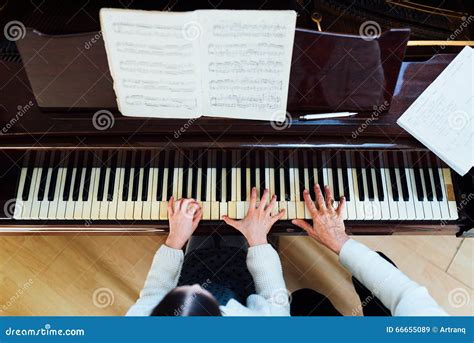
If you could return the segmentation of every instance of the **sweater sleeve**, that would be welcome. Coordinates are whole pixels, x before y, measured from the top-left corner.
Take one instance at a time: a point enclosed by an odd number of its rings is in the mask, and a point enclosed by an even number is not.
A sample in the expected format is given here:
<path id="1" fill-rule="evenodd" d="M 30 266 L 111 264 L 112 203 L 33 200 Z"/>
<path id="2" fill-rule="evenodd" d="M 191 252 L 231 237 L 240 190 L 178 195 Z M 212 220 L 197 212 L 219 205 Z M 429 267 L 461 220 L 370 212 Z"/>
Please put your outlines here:
<path id="1" fill-rule="evenodd" d="M 162 245 L 155 254 L 151 268 L 146 279 L 144 287 L 140 293 L 139 299 L 136 302 L 128 311 L 126 315 L 129 316 L 149 316 L 153 309 L 156 307 L 166 294 L 177 286 L 178 280 L 180 275 L 184 257 L 183 251 L 181 250 L 170 248 L 165 245 Z"/>
<path id="2" fill-rule="evenodd" d="M 258 304 L 259 309 L 255 309 L 261 314 L 276 315 L 289 315 L 289 294 L 284 281 L 281 263 L 278 253 L 274 250 L 270 244 L 265 244 L 248 248 L 247 263 L 247 267 L 253 278 L 256 290 L 256 295 L 260 299 L 252 299 L 251 295 L 247 301 L 248 307 Z"/>
<path id="3" fill-rule="evenodd" d="M 366 246 L 350 238 L 342 247 L 339 258 L 342 265 L 351 272 L 354 277 L 356 278 L 376 296 L 380 299 L 383 304 L 389 309 L 394 316 L 444 316 L 448 315 L 436 302 L 429 294 L 426 288 L 421 286 L 410 279 L 398 269 L 375 252 L 371 250 Z"/>

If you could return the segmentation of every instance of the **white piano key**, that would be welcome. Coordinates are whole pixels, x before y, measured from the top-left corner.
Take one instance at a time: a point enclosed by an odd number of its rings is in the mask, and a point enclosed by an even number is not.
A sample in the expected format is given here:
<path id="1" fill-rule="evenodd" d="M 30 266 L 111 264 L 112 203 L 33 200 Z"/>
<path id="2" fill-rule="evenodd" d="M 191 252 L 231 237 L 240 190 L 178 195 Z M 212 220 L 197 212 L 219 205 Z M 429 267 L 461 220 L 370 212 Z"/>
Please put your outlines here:
<path id="1" fill-rule="evenodd" d="M 147 179 L 145 181 L 145 173 L 144 176 L 144 182 L 147 182 L 148 186 L 147 191 L 147 200 L 143 202 L 142 215 L 142 219 L 145 220 L 151 220 L 152 218 L 152 206 L 154 198 L 153 197 L 154 194 L 156 195 L 156 193 L 157 192 L 153 193 L 153 180 L 154 160 L 154 156 L 152 151 L 150 155 L 151 160 L 149 161 L 145 161 L 145 164 L 149 164 L 149 167 Z"/>
<path id="2" fill-rule="evenodd" d="M 100 178 L 100 172 L 101 168 L 100 161 L 101 156 L 100 154 L 95 162 L 95 166 L 92 170 L 94 183 L 91 186 L 91 190 L 89 196 L 92 197 L 92 202 L 90 216 L 90 220 L 99 220 L 100 216 L 100 203 L 97 197 L 99 188 Z M 125 214 L 125 209 L 124 207 L 123 215 L 117 219 L 126 219 Z"/>
<path id="3" fill-rule="evenodd" d="M 365 220 L 373 220 L 374 218 L 374 211 L 375 207 L 374 202 L 369 200 L 368 193 L 368 183 L 366 173 L 367 173 L 367 169 L 365 168 L 361 168 L 362 174 L 362 178 L 364 194 L 365 195 L 363 203 L 364 212 L 364 216 Z"/>
<path id="4" fill-rule="evenodd" d="M 440 205 L 436 198 L 435 185 L 433 176 L 433 172 L 432 168 L 428 168 L 429 176 L 431 184 L 431 187 L 433 191 L 433 200 L 431 203 L 433 215 L 433 219 L 437 220 L 441 220 L 442 218 Z"/>
<path id="5" fill-rule="evenodd" d="M 438 203 L 440 203 L 441 215 L 444 220 L 450 219 L 450 215 L 447 197 L 446 191 L 446 187 L 444 181 L 443 172 L 441 168 L 438 168 L 438 171 L 440 179 L 440 186 L 443 198 L 444 199 Z"/>
<path id="6" fill-rule="evenodd" d="M 399 197 L 399 201 L 397 202 L 399 217 L 399 219 L 403 220 L 407 220 L 408 218 L 407 210 L 405 201 L 403 201 L 403 195 L 401 181 L 400 172 L 399 168 L 394 168 L 395 170 L 395 174 L 396 180 L 395 180 L 398 191 Z"/>
<path id="7" fill-rule="evenodd" d="M 72 158 L 74 158 L 74 165 L 73 163 L 71 182 L 69 188 L 69 196 L 66 203 L 65 219 L 70 220 L 74 219 L 74 211 L 75 203 L 73 200 L 73 190 L 75 182 L 77 170 L 78 157 L 78 153 L 76 153 L 74 157 L 70 156 Z"/>
<path id="8" fill-rule="evenodd" d="M 169 159 L 169 151 L 166 151 L 164 157 L 165 158 L 163 174 L 163 181 L 162 200 L 160 204 L 160 208 L 159 212 L 160 220 L 167 220 L 168 218 L 168 201 L 171 195 L 168 194 L 168 178 L 169 170 L 168 166 L 172 163 Z M 175 201 L 177 200 L 179 199 L 175 199 Z M 200 189 L 199 187 L 198 190 Z"/>
<path id="9" fill-rule="evenodd" d="M 352 196 L 353 207 L 355 208 L 356 216 L 355 220 L 364 220 L 365 218 L 364 204 L 361 200 L 360 202 L 359 191 L 357 173 L 357 169 L 355 168 L 350 168 L 352 172 L 353 198 Z M 349 173 L 349 177 L 351 176 Z M 354 158 L 353 161 L 355 161 Z"/>
<path id="10" fill-rule="evenodd" d="M 113 188 L 113 195 L 112 199 L 109 203 L 108 210 L 108 219 L 111 220 L 117 219 L 118 215 L 117 213 L 119 200 L 122 195 L 121 173 L 123 172 L 124 168 L 122 167 L 125 163 L 124 158 L 124 153 L 119 151 L 117 158 L 117 164 L 115 170 L 115 178 Z"/>
<path id="11" fill-rule="evenodd" d="M 27 167 L 23 167 L 21 170 L 17 192 L 15 206 L 13 216 L 14 219 L 22 219 L 22 215 L 23 203 L 22 195 L 25 184 L 26 177 L 28 169 Z"/>
<path id="12" fill-rule="evenodd" d="M 388 198 L 388 202 L 390 211 L 390 219 L 393 220 L 397 220 L 400 218 L 399 215 L 399 208 L 395 201 L 394 202 L 394 198 L 392 190 L 391 182 L 393 182 L 390 177 L 390 173 L 389 168 L 382 168 L 385 178 L 386 190 L 387 192 L 385 193 L 387 198 Z"/>
<path id="13" fill-rule="evenodd" d="M 220 205 L 217 201 L 217 167 L 216 169 L 217 163 L 217 154 L 216 150 L 211 152 L 212 157 L 211 170 L 210 169 L 211 174 L 210 197 L 211 206 L 211 210 L 210 219 L 213 220 L 219 220 L 220 218 Z"/>
<path id="14" fill-rule="evenodd" d="M 208 151 L 204 153 L 208 154 L 207 155 L 207 165 L 203 166 L 206 180 L 206 187 L 201 191 L 203 192 L 202 196 L 202 200 L 201 205 L 202 203 L 203 220 L 211 220 L 211 201 L 210 201 L 212 181 L 212 173 L 211 168 L 212 158 L 211 153 Z"/>
<path id="15" fill-rule="evenodd" d="M 85 177 L 86 171 L 86 165 L 87 159 L 85 158 L 88 154 L 84 154 L 83 165 L 81 175 L 80 183 L 79 188 L 78 199 L 75 204 L 74 211 L 74 219 L 78 220 L 83 219 L 83 210 L 84 202 L 82 196 L 84 188 Z"/>
<path id="16" fill-rule="evenodd" d="M 107 201 L 108 187 L 110 176 L 111 169 L 107 166 L 105 173 L 104 185 L 103 186 L 104 190 L 104 194 L 102 199 L 103 200 L 98 203 L 100 203 L 99 218 L 100 220 L 104 220 L 108 219 L 108 212 L 109 202 Z M 108 164 L 105 160 L 104 163 Z M 110 160 L 110 155 L 108 157 Z"/>
<path id="17" fill-rule="evenodd" d="M 285 192 L 285 177 L 284 173 L 283 162 L 285 157 L 282 151 L 279 151 L 279 157 L 280 165 L 277 172 L 279 172 L 280 176 L 279 175 L 280 185 L 280 191 L 284 196 Z M 287 204 L 288 202 L 282 196 L 282 199 L 279 199 L 278 206 L 280 210 L 284 209 L 285 213 L 282 218 L 283 220 L 291 219 L 289 216 L 288 208 Z"/>
<path id="18" fill-rule="evenodd" d="M 371 201 L 372 205 L 372 209 L 373 217 L 374 220 L 381 220 L 382 218 L 382 207 L 381 203 L 379 199 L 379 193 L 376 180 L 376 175 L 375 168 L 371 168 L 370 173 L 371 171 L 372 181 L 372 185 L 374 192 L 374 201 Z"/>
<path id="19" fill-rule="evenodd" d="M 123 151 L 121 158 L 122 163 L 118 166 L 117 183 L 117 188 L 118 186 L 117 192 L 116 203 L 117 201 L 116 208 L 116 217 L 120 220 L 124 220 L 126 215 L 126 204 L 127 202 L 123 200 L 123 189 L 125 181 L 125 168 L 127 161 L 127 156 L 130 152 Z"/>
<path id="20" fill-rule="evenodd" d="M 232 151 L 231 176 L 231 200 L 228 204 L 228 216 L 231 218 L 237 218 L 237 209 L 238 183 L 240 183 L 240 181 L 238 181 L 237 173 L 236 160 L 236 151 Z"/>
<path id="21" fill-rule="evenodd" d="M 308 163 L 309 158 L 312 158 L 307 151 L 303 151 L 304 179 L 304 188 L 309 191 L 313 185 L 309 185 L 309 177 L 310 173 L 313 173 L 313 169 L 309 170 L 309 161 Z M 304 204 L 305 212 L 304 219 L 311 219 L 311 214 L 308 208 Z"/>
<path id="22" fill-rule="evenodd" d="M 142 219 L 142 215 L 143 205 L 142 196 L 144 177 L 144 170 L 143 166 L 145 162 L 144 161 L 144 153 L 142 153 L 141 166 L 139 169 L 138 187 L 137 198 L 134 205 L 134 210 L 133 219 L 136 220 L 140 220 Z M 182 178 L 182 173 L 181 176 Z"/>
<path id="23" fill-rule="evenodd" d="M 48 211 L 48 218 L 51 219 L 59 219 L 57 215 L 58 209 L 58 205 L 62 196 L 61 189 L 61 184 L 65 182 L 65 178 L 66 168 L 62 167 L 62 162 L 64 158 L 65 154 L 61 154 L 58 171 L 57 178 L 57 179 L 54 192 L 53 201 L 50 202 L 50 205 Z"/>
<path id="24" fill-rule="evenodd" d="M 231 192 L 230 191 L 227 187 L 227 173 L 231 173 L 231 171 L 226 168 L 228 155 L 224 152 L 223 153 L 223 158 L 221 174 L 221 182 L 222 194 L 221 201 L 219 205 L 219 208 L 220 218 L 225 215 L 228 215 L 228 213 L 227 192 Z"/>
<path id="25" fill-rule="evenodd" d="M 293 156 L 293 152 L 289 152 L 288 154 L 289 164 L 289 171 L 290 193 L 290 201 L 287 202 L 288 219 L 296 219 L 297 217 L 296 204 L 296 195 L 295 174 L 294 161 Z"/>
<path id="26" fill-rule="evenodd" d="M 296 216 L 297 219 L 304 219 L 305 217 L 305 206 L 304 202 L 300 200 L 302 195 L 300 191 L 300 187 L 299 168 L 302 168 L 303 163 L 299 161 L 299 157 L 297 152 L 296 151 L 293 155 L 294 165 L 294 183 L 295 187 L 294 190 L 295 194 Z"/>
<path id="27" fill-rule="evenodd" d="M 151 212 L 150 219 L 155 220 L 159 220 L 160 218 L 160 203 L 157 199 L 158 178 L 159 176 L 158 160 L 155 161 L 155 165 L 154 167 L 150 169 L 151 179 L 150 183 L 149 188 L 151 191 L 151 195 L 149 192 L 149 200 L 151 204 Z M 155 154 L 155 159 L 159 159 L 159 154 L 157 151 Z"/>
<path id="28" fill-rule="evenodd" d="M 427 198 L 427 194 L 426 187 L 424 179 L 424 170 L 421 168 L 419 168 L 421 181 L 423 192 L 423 199 L 422 203 L 425 216 L 425 219 L 429 219 L 430 220 L 434 219 L 432 208 L 430 202 Z"/>
<path id="29" fill-rule="evenodd" d="M 177 178 L 174 181 L 175 186 L 176 184 L 176 189 L 175 193 L 176 195 L 176 199 L 180 199 L 186 196 L 182 193 L 183 184 L 184 168 L 183 169 L 184 158 L 184 154 L 181 152 L 177 152 L 177 164 L 175 169 Z"/>
<path id="30" fill-rule="evenodd" d="M 444 182 L 445 190 L 446 194 L 446 198 L 448 201 L 449 215 L 449 219 L 453 220 L 457 220 L 459 216 L 458 215 L 458 211 L 455 196 L 454 190 L 453 186 L 451 173 L 449 168 L 442 168 L 442 175 Z"/>

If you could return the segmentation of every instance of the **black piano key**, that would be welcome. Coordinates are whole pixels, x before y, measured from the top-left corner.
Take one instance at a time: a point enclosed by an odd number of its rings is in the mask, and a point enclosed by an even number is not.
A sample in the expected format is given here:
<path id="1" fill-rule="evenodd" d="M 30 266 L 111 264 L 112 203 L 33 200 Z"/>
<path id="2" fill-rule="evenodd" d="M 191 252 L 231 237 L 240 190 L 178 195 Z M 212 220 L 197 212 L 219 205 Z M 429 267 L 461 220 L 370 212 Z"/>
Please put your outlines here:
<path id="1" fill-rule="evenodd" d="M 424 200 L 424 196 L 422 184 L 421 177 L 420 169 L 415 167 L 414 169 L 415 183 L 417 195 L 417 197 L 419 201 L 423 201 Z"/>
<path id="2" fill-rule="evenodd" d="M 132 152 L 127 150 L 124 154 L 125 165 L 124 172 L 124 180 L 122 192 L 122 201 L 128 201 L 129 197 L 130 189 L 130 178 L 132 163 Z"/>
<path id="3" fill-rule="evenodd" d="M 181 193 L 183 198 L 187 198 L 188 196 L 187 191 L 188 193 L 188 180 L 189 176 L 190 160 L 190 151 L 184 151 L 183 154 L 183 167 L 182 165 L 183 171 L 182 191 Z"/>
<path id="4" fill-rule="evenodd" d="M 82 176 L 84 161 L 84 152 L 79 152 L 77 163 L 76 173 L 74 181 L 73 189 L 73 193 L 72 200 L 74 201 L 78 201 L 79 199 L 80 191 L 80 187 Z"/>
<path id="5" fill-rule="evenodd" d="M 58 174 L 60 159 L 60 153 L 59 151 L 51 153 L 55 156 L 53 156 L 51 176 L 50 181 L 49 187 L 47 191 L 47 197 L 48 201 L 53 201 L 54 199 L 54 194 L 57 182 L 57 178 Z"/>
<path id="6" fill-rule="evenodd" d="M 27 201 L 28 199 L 31 186 L 32 179 L 35 163 L 35 161 L 37 157 L 36 153 L 32 152 L 26 155 L 27 163 L 26 161 L 27 167 L 27 171 L 26 175 L 25 182 L 22 193 L 22 199 L 23 201 Z"/>
<path id="7" fill-rule="evenodd" d="M 137 201 L 138 199 L 138 194 L 140 179 L 140 174 L 142 163 L 142 153 L 141 151 L 137 151 L 135 156 L 134 171 L 133 177 L 132 194 L 132 201 Z"/>
<path id="8" fill-rule="evenodd" d="M 249 154 L 250 164 L 250 186 L 251 188 L 256 187 L 256 153 L 258 153 L 254 150 L 251 150 Z"/>
<path id="9" fill-rule="evenodd" d="M 241 196 L 241 201 L 246 201 L 247 199 L 247 188 L 246 184 L 247 178 L 246 172 L 247 164 L 247 158 L 246 151 L 241 150 L 240 152 L 239 165 L 241 181 L 241 190 L 240 188 Z"/>
<path id="10" fill-rule="evenodd" d="M 319 185 L 321 190 L 323 193 L 324 195 L 324 182 L 323 169 L 325 166 L 326 161 L 323 161 L 323 157 L 321 152 L 317 151 L 319 152 L 316 152 L 317 171 L 318 175 L 318 185 Z"/>
<path id="11" fill-rule="evenodd" d="M 202 163 L 202 167 L 201 188 L 201 201 L 208 201 L 207 186 L 207 181 L 208 175 L 207 176 L 208 161 L 209 157 L 207 151 L 205 152 L 201 152 L 202 156 L 201 163 Z"/>
<path id="12" fill-rule="evenodd" d="M 372 156 L 370 153 L 367 157 L 367 155 L 364 157 L 369 158 L 369 161 L 365 160 L 366 170 L 367 190 L 369 201 L 374 201 L 375 196 L 374 191 L 374 187 L 372 173 L 373 168 L 372 165 Z"/>
<path id="13" fill-rule="evenodd" d="M 174 177 L 174 170 L 176 166 L 176 158 L 177 154 L 174 150 L 170 150 L 167 164 L 168 168 L 168 185 L 166 185 L 167 189 L 167 197 L 168 199 L 164 199 L 164 201 L 169 200 L 169 199 L 173 194 L 174 182 L 175 182 Z M 177 200 L 179 199 L 174 199 Z"/>
<path id="14" fill-rule="evenodd" d="M 216 153 L 216 201 L 221 202 L 222 200 L 222 178 L 223 158 L 224 152 L 220 150 L 217 150 Z"/>
<path id="15" fill-rule="evenodd" d="M 37 200 L 42 202 L 44 198 L 47 179 L 48 171 L 50 166 L 50 162 L 51 154 L 49 153 L 45 153 L 45 157 L 43 161 L 43 166 L 41 170 L 40 181 L 40 183 L 37 196 Z"/>
<path id="16" fill-rule="evenodd" d="M 346 154 L 347 153 L 343 152 L 342 151 L 341 155 L 342 179 L 343 177 L 343 193 L 347 201 L 350 201 L 351 197 L 350 189 L 349 187 L 348 170 L 347 168 L 349 167 Z"/>
<path id="17" fill-rule="evenodd" d="M 76 151 L 74 154 L 70 153 L 67 157 L 68 162 L 67 165 L 66 177 L 64 183 L 63 197 L 63 201 L 68 201 L 72 185 L 72 178 L 74 163 L 75 156 L 77 153 Z"/>
<path id="18" fill-rule="evenodd" d="M 277 196 L 277 200 L 279 201 L 284 199 L 284 195 L 282 193 L 283 189 L 282 191 L 280 184 L 280 162 L 278 157 L 279 155 L 278 151 L 273 154 L 269 153 L 268 154 L 270 167 L 273 167 L 274 170 L 275 194 Z M 264 163 L 260 163 L 261 167 L 260 166 L 261 169 L 265 167 Z M 262 157 L 260 158 L 263 158 L 263 154 L 262 152 Z M 261 183 L 262 181 L 262 176 L 261 178 Z M 264 175 L 263 178 L 264 180 Z"/>
<path id="19" fill-rule="evenodd" d="M 144 153 L 143 166 L 143 175 L 142 188 L 142 192 L 140 196 L 142 201 L 147 201 L 148 199 L 148 192 L 149 186 L 150 188 L 149 181 L 150 169 L 153 162 L 152 159 L 151 155 L 151 151 L 147 151 Z"/>
<path id="20" fill-rule="evenodd" d="M 308 169 L 309 177 L 309 190 L 308 190 L 312 199 L 315 199 L 314 185 L 315 183 L 313 158 L 314 152 L 311 150 L 307 152 Z"/>
<path id="21" fill-rule="evenodd" d="M 298 154 L 297 159 L 298 157 L 297 165 L 297 169 L 299 180 L 299 185 L 296 185 L 296 187 L 299 187 L 299 193 L 300 199 L 296 200 L 303 201 L 304 201 L 303 194 L 305 187 L 305 182 L 304 184 L 305 179 L 304 174 L 304 168 L 307 167 L 304 163 L 303 149 L 298 150 Z"/>
<path id="22" fill-rule="evenodd" d="M 109 164 L 109 176 L 107 194 L 107 201 L 113 201 L 114 193 L 114 189 L 116 177 L 117 167 L 118 152 L 114 152 L 112 156 L 111 160 Z"/>
<path id="23" fill-rule="evenodd" d="M 158 158 L 158 178 L 156 200 L 159 201 L 163 201 L 163 180 L 164 176 L 165 160 L 165 155 L 166 157 L 165 151 L 160 151 L 157 158 Z"/>
<path id="24" fill-rule="evenodd" d="M 230 150 L 226 152 L 226 201 L 228 202 L 232 200 L 232 175 L 233 157 L 232 159 L 233 154 L 231 150 Z"/>
<path id="25" fill-rule="evenodd" d="M 107 169 L 107 163 L 109 156 L 108 157 L 108 152 L 104 152 L 104 154 L 100 157 L 99 158 L 99 163 L 100 169 L 98 186 L 97 199 L 99 201 L 103 201 L 104 197 L 105 190 L 106 188 L 105 181 Z"/>
<path id="26" fill-rule="evenodd" d="M 286 150 L 283 154 L 283 159 L 284 181 L 284 188 L 285 186 L 284 195 L 284 199 L 285 201 L 289 201 L 291 200 L 290 181 L 290 165 L 292 165 L 292 162 L 290 158 L 290 153 Z"/>
<path id="27" fill-rule="evenodd" d="M 400 175 L 401 184 L 402 192 L 402 196 L 404 201 L 409 201 L 409 194 L 407 177 L 406 173 L 404 160 L 403 157 L 403 152 L 398 152 L 398 163 Z"/>
<path id="28" fill-rule="evenodd" d="M 91 184 L 91 180 L 93 164 L 94 154 L 91 152 L 89 152 L 86 164 L 86 169 L 84 183 L 82 198 L 83 201 L 88 201 L 89 197 Z"/>
<path id="29" fill-rule="evenodd" d="M 261 184 L 257 186 L 260 188 L 260 197 L 262 196 L 265 189 L 265 178 L 266 172 L 265 174 L 265 169 L 270 167 L 271 165 L 271 161 L 270 161 L 272 158 L 271 153 L 262 150 L 258 152 L 259 156 L 259 165 L 260 183 Z M 275 181 L 276 179 L 277 169 L 275 169 Z M 267 155 L 267 159 L 268 161 L 266 163 L 265 155 Z M 279 199 L 280 199 L 280 195 L 277 195 Z M 278 175 L 278 181 L 279 179 L 279 173 Z M 268 163 L 269 165 L 266 164 Z"/>
<path id="30" fill-rule="evenodd" d="M 339 201 L 340 199 L 340 189 L 338 173 L 337 166 L 337 159 L 334 155 L 331 160 L 332 170 L 333 191 L 333 197 L 335 201 Z"/>
<path id="31" fill-rule="evenodd" d="M 375 168 L 374 166 L 375 172 L 376 180 L 378 195 L 378 200 L 380 201 L 384 201 L 384 193 L 382 179 L 381 169 L 383 165 L 378 152 L 376 152 L 375 155 Z"/>
<path id="32" fill-rule="evenodd" d="M 394 201 L 399 201 L 399 198 L 398 185 L 396 177 L 395 168 L 397 165 L 397 163 L 395 159 L 395 153 L 389 153 L 387 154 L 391 155 L 392 160 L 392 164 L 390 166 L 389 170 L 390 178 L 390 182 L 389 182 L 392 189 L 392 192 Z"/>
<path id="33" fill-rule="evenodd" d="M 365 194 L 363 184 L 362 167 L 361 169 L 362 163 L 362 159 L 359 153 L 355 153 L 356 161 L 355 160 L 356 166 L 356 173 L 358 185 L 359 199 L 361 201 L 365 201 Z"/>
<path id="34" fill-rule="evenodd" d="M 193 171 L 192 176 L 191 193 L 191 197 L 194 199 L 198 198 L 197 197 L 197 192 L 198 184 L 200 180 L 198 180 L 199 157 L 199 151 L 193 149 L 192 154 L 192 169 Z"/>
<path id="35" fill-rule="evenodd" d="M 426 193 L 428 201 L 433 201 L 433 189 L 429 173 L 429 168 L 424 167 L 423 170 L 424 181 L 425 185 Z"/>
<path id="36" fill-rule="evenodd" d="M 436 197 L 438 201 L 443 201 L 443 197 L 441 181 L 439 171 L 438 166 L 434 166 L 432 169 L 433 173 L 434 184 L 435 188 Z"/>

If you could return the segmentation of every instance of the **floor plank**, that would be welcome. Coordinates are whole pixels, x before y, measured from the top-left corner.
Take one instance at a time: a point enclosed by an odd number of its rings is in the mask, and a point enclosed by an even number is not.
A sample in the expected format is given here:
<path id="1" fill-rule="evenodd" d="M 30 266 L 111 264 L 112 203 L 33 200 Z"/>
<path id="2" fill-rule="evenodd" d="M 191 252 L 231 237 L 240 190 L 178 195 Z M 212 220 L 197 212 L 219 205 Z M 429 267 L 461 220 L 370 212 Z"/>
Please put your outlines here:
<path id="1" fill-rule="evenodd" d="M 474 289 L 474 273 L 471 272 L 474 268 L 474 239 L 470 238 L 465 238 L 455 256 L 447 271 L 452 276 L 458 280 L 462 282 L 468 286 L 472 289 Z"/>

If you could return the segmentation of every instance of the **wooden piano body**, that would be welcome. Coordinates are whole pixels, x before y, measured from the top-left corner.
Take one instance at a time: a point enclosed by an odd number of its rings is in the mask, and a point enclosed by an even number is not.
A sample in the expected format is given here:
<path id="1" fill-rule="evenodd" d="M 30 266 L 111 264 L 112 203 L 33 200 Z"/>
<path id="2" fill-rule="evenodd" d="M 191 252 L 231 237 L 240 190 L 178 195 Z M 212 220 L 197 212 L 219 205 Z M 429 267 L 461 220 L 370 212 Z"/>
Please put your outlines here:
<path id="1" fill-rule="evenodd" d="M 299 175 L 308 182 L 311 167 L 303 164 L 314 156 L 323 156 L 324 180 L 332 183 L 331 174 L 350 168 L 364 171 L 366 178 L 368 169 L 386 169 L 388 179 L 398 177 L 389 170 L 397 167 L 399 178 L 404 168 L 408 175 L 414 168 L 411 161 L 425 171 L 438 169 L 443 180 L 443 170 L 448 170 L 452 178 L 452 186 L 445 182 L 442 187 L 445 201 L 448 196 L 458 214 L 443 218 L 431 215 L 425 218 L 395 216 L 391 218 L 372 218 L 368 215 L 346 220 L 347 231 L 353 234 L 391 234 L 395 233 L 460 234 L 473 226 L 473 202 L 466 201 L 473 194 L 473 173 L 460 177 L 396 124 L 396 120 L 449 63 L 455 55 L 437 55 L 424 62 L 402 61 L 408 35 L 405 30 L 394 31 L 370 44 L 390 53 L 380 58 L 383 86 L 373 87 L 374 79 L 360 78 L 363 90 L 350 83 L 354 80 L 332 78 L 326 82 L 316 78 L 326 71 L 311 64 L 317 51 L 322 52 L 318 59 L 348 58 L 347 51 L 361 43 L 355 37 L 340 35 L 344 48 L 336 50 L 329 39 L 320 33 L 317 50 L 312 51 L 307 39 L 314 33 L 301 30 L 296 40 L 299 44 L 293 59 L 300 67 L 292 76 L 289 103 L 291 119 L 279 126 L 269 122 L 206 118 L 195 120 L 140 119 L 125 117 L 116 112 L 111 80 L 104 57 L 103 44 L 96 33 L 54 37 L 38 35 L 29 31 L 32 44 L 17 42 L 21 51 L 29 49 L 31 58 L 21 61 L 3 61 L 0 65 L 0 116 L 3 129 L 0 135 L 0 207 L 3 211 L 0 220 L 0 232 L 7 234 L 22 232 L 109 232 L 149 233 L 167 231 L 167 222 L 163 217 L 142 219 L 139 215 L 112 219 L 107 217 L 81 218 L 72 214 L 70 218 L 48 219 L 48 209 L 42 217 L 40 208 L 33 219 L 23 219 L 15 207 L 19 202 L 22 171 L 27 174 L 27 166 L 39 168 L 35 177 L 40 183 L 43 168 L 48 173 L 44 158 L 53 166 L 53 153 L 71 160 L 62 167 L 74 166 L 87 154 L 94 155 L 100 169 L 102 162 L 110 163 L 110 159 L 96 156 L 112 156 L 120 151 L 123 161 L 115 163 L 114 168 L 123 170 L 135 166 L 138 171 L 151 156 L 159 156 L 161 151 L 182 153 L 189 157 L 200 152 L 212 152 L 213 159 L 206 165 L 211 169 L 218 167 L 216 157 L 233 151 L 236 161 L 227 169 L 240 168 L 243 156 L 245 171 L 256 167 L 253 156 L 263 163 L 266 155 L 282 157 L 280 166 L 265 162 L 274 169 L 292 169 L 291 177 L 297 180 L 299 167 L 306 168 Z M 359 111 L 355 117 L 310 121 L 298 120 L 299 114 L 314 110 L 339 111 L 348 109 Z M 198 233 L 220 232 L 229 233 L 234 231 L 217 219 L 221 212 L 203 221 Z M 297 234 L 302 233 L 286 219 L 274 225 L 273 233 Z M 99 129 L 92 116 L 101 111 L 110 116 L 105 128 Z M 286 205 L 300 206 L 298 195 L 290 194 Z M 176 168 L 193 168 L 189 164 L 185 165 L 176 156 Z M 251 171 L 238 182 L 249 184 L 249 177 L 254 179 Z M 131 167 L 128 155 L 140 156 Z M 24 156 L 34 156 L 35 161 L 28 166 Z M 358 205 L 364 208 L 368 189 L 362 186 L 366 198 Z M 385 191 L 385 199 L 391 194 L 389 182 Z M 340 173 L 341 192 L 346 181 Z M 317 180 L 319 166 L 312 165 Z M 436 199 L 436 191 L 433 185 L 431 197 Z M 64 59 L 56 59 L 68 53 L 73 54 Z M 298 182 L 291 187 L 298 193 Z M 341 87 L 346 92 L 341 102 Z M 139 193 L 131 184 L 130 192 Z M 307 81 L 313 71 L 315 79 Z M 94 41 L 88 49 L 84 44 Z M 74 183 L 75 173 L 68 182 Z M 398 201 L 404 201 L 401 191 Z M 337 51 L 338 56 L 327 56 Z M 411 198 L 416 188 L 413 183 Z M 77 79 L 71 80 L 71 75 L 77 75 Z M 280 179 L 286 179 L 283 170 Z M 154 189 L 151 181 L 147 187 Z M 378 186 L 374 177 L 373 186 Z"/>

